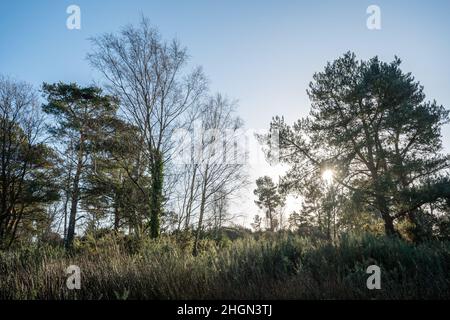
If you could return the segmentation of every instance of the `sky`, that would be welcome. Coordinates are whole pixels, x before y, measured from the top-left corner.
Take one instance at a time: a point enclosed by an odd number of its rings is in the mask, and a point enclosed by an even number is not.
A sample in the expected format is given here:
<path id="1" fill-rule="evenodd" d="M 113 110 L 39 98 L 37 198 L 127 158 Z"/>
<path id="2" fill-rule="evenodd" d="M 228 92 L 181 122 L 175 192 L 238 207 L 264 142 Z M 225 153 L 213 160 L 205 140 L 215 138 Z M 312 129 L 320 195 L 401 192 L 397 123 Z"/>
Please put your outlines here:
<path id="1" fill-rule="evenodd" d="M 305 91 L 314 73 L 322 70 L 327 61 L 332 61 L 347 51 L 354 51 L 359 59 L 367 59 L 377 55 L 383 60 L 391 62 L 396 54 L 403 60 L 402 69 L 413 74 L 424 86 L 427 97 L 450 109 L 450 0 L 425 1 L 409 0 L 340 0 L 278 0 L 129 0 L 125 1 L 111 0 L 17 0 L 0 2 L 0 73 L 32 84 L 38 89 L 43 82 L 76 82 L 85 85 L 100 81 L 100 76 L 90 68 L 86 58 L 91 49 L 89 38 L 107 32 L 117 32 L 124 25 L 137 23 L 142 15 L 148 17 L 153 25 L 157 26 L 166 40 L 176 38 L 189 49 L 191 67 L 201 65 L 209 79 L 211 92 L 219 92 L 239 101 L 238 112 L 245 122 L 247 129 L 267 129 L 272 117 L 278 114 L 292 121 L 308 114 L 310 104 Z M 65 11 L 70 4 L 81 8 L 81 30 L 70 30 L 65 26 L 68 15 Z M 365 22 L 370 15 L 366 11 L 369 5 L 378 5 L 381 15 L 381 30 L 369 30 Z M 255 210 L 251 191 L 239 206 L 245 224 L 249 223 Z M 252 177 L 268 174 L 275 177 L 281 171 L 261 164 L 250 169 Z M 443 129 L 444 148 L 450 152 L 450 125 Z"/>

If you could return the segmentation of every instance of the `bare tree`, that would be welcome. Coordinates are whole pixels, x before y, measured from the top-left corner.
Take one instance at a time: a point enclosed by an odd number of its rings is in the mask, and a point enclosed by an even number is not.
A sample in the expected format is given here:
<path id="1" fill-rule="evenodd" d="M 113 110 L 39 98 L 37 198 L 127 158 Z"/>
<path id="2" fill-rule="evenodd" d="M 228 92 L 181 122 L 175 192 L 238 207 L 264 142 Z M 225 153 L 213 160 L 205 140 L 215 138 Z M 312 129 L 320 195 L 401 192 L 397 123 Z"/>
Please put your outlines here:
<path id="1" fill-rule="evenodd" d="M 173 148 L 172 134 L 175 129 L 185 126 L 189 120 L 188 111 L 197 106 L 206 90 L 206 81 L 200 67 L 191 72 L 185 72 L 185 68 L 188 58 L 187 51 L 175 40 L 169 43 L 162 40 L 158 30 L 152 27 L 147 19 L 143 18 L 139 26 L 128 26 L 122 29 L 119 34 L 106 34 L 92 39 L 94 53 L 88 55 L 88 59 L 94 67 L 100 71 L 108 81 L 107 87 L 112 94 L 120 98 L 123 115 L 129 121 L 138 128 L 144 141 L 144 150 L 149 164 L 148 171 L 152 179 L 149 192 L 150 214 L 150 232 L 152 237 L 158 237 L 160 221 L 164 199 L 163 192 Z"/>
<path id="2" fill-rule="evenodd" d="M 200 193 L 198 218 L 193 253 L 197 255 L 198 249 L 198 243 L 203 226 L 207 209 L 212 209 L 212 213 L 223 214 L 224 210 L 218 210 L 217 205 L 239 191 L 248 182 L 246 168 L 246 154 L 239 151 L 237 147 L 238 142 L 243 138 L 241 130 L 243 126 L 242 120 L 234 115 L 234 108 L 235 104 L 219 94 L 209 99 L 202 113 L 201 124 L 202 130 L 201 134 L 198 138 L 198 146 L 195 159 L 196 159 L 198 173 L 197 177 L 199 185 Z M 223 216 L 219 219 L 223 220 Z M 220 217 L 216 216 L 215 219 Z"/>

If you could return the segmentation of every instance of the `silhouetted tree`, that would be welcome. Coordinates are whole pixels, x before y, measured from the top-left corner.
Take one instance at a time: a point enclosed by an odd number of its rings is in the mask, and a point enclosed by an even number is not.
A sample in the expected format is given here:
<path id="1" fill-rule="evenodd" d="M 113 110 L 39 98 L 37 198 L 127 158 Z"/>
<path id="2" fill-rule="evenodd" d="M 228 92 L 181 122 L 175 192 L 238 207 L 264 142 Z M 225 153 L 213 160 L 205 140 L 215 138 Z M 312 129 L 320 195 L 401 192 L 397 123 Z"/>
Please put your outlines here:
<path id="1" fill-rule="evenodd" d="M 286 176 L 290 190 L 300 190 L 307 176 L 328 166 L 335 169 L 335 181 L 345 187 L 349 194 L 358 193 L 383 218 L 386 234 L 391 235 L 397 234 L 395 222 L 406 217 L 414 226 L 412 231 L 416 240 L 420 240 L 422 228 L 420 220 L 426 205 L 448 196 L 448 178 L 445 170 L 449 167 L 448 158 L 441 154 L 441 126 L 449 120 L 448 111 L 435 102 L 426 102 L 422 86 L 408 73 L 403 73 L 400 68 L 400 59 L 396 58 L 392 63 L 383 63 L 376 57 L 367 61 L 358 61 L 353 53 L 348 53 L 327 65 L 323 72 L 316 73 L 308 91 L 312 104 L 310 116 L 295 123 L 292 127 L 286 124 L 283 118 L 275 118 L 271 125 L 271 134 L 279 134 L 281 159 L 292 166 Z M 262 139 L 270 144 L 269 135 Z"/>
<path id="2" fill-rule="evenodd" d="M 0 77 L 0 148 L 1 152 L 0 159 L 0 248 L 9 248 L 17 238 L 28 239 L 37 234 L 33 225 L 44 219 L 48 205 L 58 199 L 56 180 L 57 171 L 56 166 L 57 158 L 53 150 L 44 143 L 43 130 L 43 119 L 39 112 L 37 97 L 31 86 L 21 82 L 16 82 L 6 78 Z"/>
<path id="3" fill-rule="evenodd" d="M 57 141 L 57 144 L 62 146 L 66 150 L 73 148 L 75 154 L 73 168 L 73 177 L 71 182 L 70 207 L 70 212 L 65 243 L 66 248 L 71 248 L 74 239 L 77 217 L 77 213 L 79 201 L 83 192 L 83 183 L 86 178 L 86 169 L 92 159 L 90 157 L 94 150 L 95 145 L 94 141 L 104 135 L 104 131 L 108 124 L 115 116 L 117 108 L 117 100 L 109 96 L 102 94 L 102 90 L 96 87 L 80 87 L 75 83 L 70 84 L 59 83 L 55 84 L 43 84 L 43 91 L 48 103 L 43 106 L 44 112 L 54 117 L 54 123 L 49 127 L 49 131 Z"/>
<path id="4" fill-rule="evenodd" d="M 256 180 L 257 187 L 254 191 L 254 193 L 258 198 L 255 202 L 261 209 L 265 210 L 266 218 L 268 222 L 268 229 L 271 231 L 275 231 L 279 223 L 280 210 L 284 207 L 285 203 L 285 195 L 279 192 L 278 186 L 274 183 L 270 177 L 264 176 Z"/>

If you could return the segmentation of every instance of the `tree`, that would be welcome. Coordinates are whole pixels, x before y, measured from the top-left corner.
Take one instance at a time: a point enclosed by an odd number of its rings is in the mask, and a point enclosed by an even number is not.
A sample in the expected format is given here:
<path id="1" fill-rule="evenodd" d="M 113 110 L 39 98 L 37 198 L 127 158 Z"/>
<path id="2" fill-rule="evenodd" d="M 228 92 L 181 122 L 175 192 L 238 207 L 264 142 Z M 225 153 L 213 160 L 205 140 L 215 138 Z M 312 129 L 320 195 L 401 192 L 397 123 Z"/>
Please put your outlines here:
<path id="1" fill-rule="evenodd" d="M 194 156 L 193 158 L 196 176 L 194 182 L 199 184 L 198 220 L 195 235 L 194 248 L 193 253 L 197 255 L 198 244 L 208 209 L 212 209 L 213 219 L 220 219 L 220 224 L 222 224 L 224 217 L 224 203 L 234 194 L 235 194 L 247 184 L 247 176 L 245 170 L 245 161 L 236 152 L 235 144 L 241 138 L 243 123 L 241 119 L 234 115 L 234 103 L 230 101 L 218 93 L 216 96 L 210 98 L 202 110 L 201 123 L 201 132 L 193 139 L 194 143 Z M 222 205 L 222 210 L 213 210 Z"/>
<path id="2" fill-rule="evenodd" d="M 212 226 L 216 234 L 216 237 L 219 237 L 219 233 L 220 233 L 224 223 L 229 219 L 228 215 L 229 195 L 225 189 L 223 190 L 218 190 L 214 195 L 212 202 L 211 214 Z"/>
<path id="3" fill-rule="evenodd" d="M 82 205 L 83 209 L 90 214 L 93 220 L 103 220 L 103 226 L 111 219 L 113 228 L 117 232 L 127 227 L 130 234 L 144 230 L 143 222 L 146 218 L 145 214 L 148 209 L 148 202 L 141 202 L 142 198 L 146 199 L 150 180 L 146 173 L 146 164 L 141 151 L 142 139 L 140 139 L 138 130 L 133 126 L 117 118 L 111 118 L 108 124 L 108 132 L 102 136 L 95 136 L 94 147 L 91 152 L 92 164 L 87 168 L 88 172 L 85 184 L 86 195 L 83 200 Z"/>
<path id="4" fill-rule="evenodd" d="M 415 238 L 419 241 L 421 230 L 420 218 L 426 205 L 447 197 L 449 181 L 445 170 L 449 167 L 448 158 L 441 154 L 441 126 L 449 120 L 448 111 L 434 101 L 426 102 L 422 86 L 408 73 L 403 73 L 400 68 L 401 61 L 397 58 L 391 63 L 383 63 L 376 57 L 366 61 L 358 61 L 353 53 L 347 53 L 342 57 L 327 65 L 324 71 L 314 75 L 308 93 L 312 103 L 312 108 L 309 116 L 300 120 L 291 127 L 285 123 L 283 118 L 276 117 L 271 124 L 271 134 L 279 134 L 281 160 L 291 165 L 291 169 L 286 176 L 291 190 L 300 190 L 305 182 L 310 176 L 327 167 L 331 167 L 336 172 L 335 181 L 347 189 L 347 196 L 357 193 L 383 219 L 386 235 L 396 235 L 395 222 L 406 217 L 413 225 Z M 267 135 L 263 140 L 270 143 Z"/>
<path id="5" fill-rule="evenodd" d="M 257 196 L 258 200 L 255 201 L 259 208 L 265 209 L 266 219 L 268 222 L 268 229 L 273 232 L 277 227 L 279 223 L 279 218 L 280 210 L 284 207 L 285 203 L 285 198 L 284 194 L 280 193 L 277 185 L 273 182 L 271 178 L 267 176 L 259 178 L 256 181 L 257 188 L 254 190 L 254 194 Z"/>
<path id="6" fill-rule="evenodd" d="M 108 82 L 107 87 L 113 95 L 120 98 L 122 110 L 127 120 L 138 128 L 140 135 L 143 139 L 145 155 L 148 161 L 148 171 L 151 178 L 148 194 L 149 200 L 150 235 L 154 238 L 158 237 L 160 232 L 160 219 L 163 213 L 164 195 L 164 188 L 168 175 L 170 161 L 173 148 L 172 134 L 175 129 L 185 126 L 190 110 L 197 107 L 206 89 L 206 82 L 200 68 L 196 68 L 193 72 L 188 73 L 184 71 L 188 58 L 187 52 L 176 40 L 169 43 L 162 40 L 158 31 L 151 27 L 147 19 L 143 18 L 138 27 L 130 26 L 123 28 L 119 35 L 108 34 L 92 39 L 95 52 L 87 56 L 92 65 L 104 75 Z"/>
<path id="7" fill-rule="evenodd" d="M 331 232 L 332 227 L 335 226 L 333 217 L 336 212 L 335 189 L 335 188 L 332 184 L 328 185 L 323 181 L 319 171 L 317 175 L 311 175 L 310 179 L 304 181 L 303 187 L 300 192 L 303 201 L 302 202 L 300 213 L 294 213 L 291 217 L 291 223 L 294 227 L 301 228 L 305 231 L 308 227 L 315 228 L 318 236 L 331 240 L 332 239 Z"/>
<path id="8" fill-rule="evenodd" d="M 259 215 L 255 215 L 254 218 L 253 223 L 251 225 L 255 232 L 260 232 L 262 229 L 261 224 L 262 226 L 262 219 Z"/>
<path id="9" fill-rule="evenodd" d="M 93 86 L 83 88 L 74 83 L 70 84 L 59 83 L 55 84 L 43 84 L 43 91 L 48 103 L 43 106 L 44 112 L 54 117 L 55 123 L 49 127 L 49 131 L 57 141 L 57 145 L 62 145 L 64 149 L 63 153 L 72 149 L 75 154 L 73 166 L 73 177 L 71 182 L 70 207 L 70 212 L 65 243 L 66 248 L 71 248 L 74 239 L 77 217 L 78 204 L 83 192 L 82 185 L 86 178 L 86 168 L 91 162 L 91 155 L 95 146 L 94 141 L 105 134 L 105 129 L 111 120 L 115 118 L 115 114 L 117 109 L 117 100 L 111 96 L 103 95 L 101 89 Z"/>
<path id="10" fill-rule="evenodd" d="M 0 77 L 0 147 L 1 151 L 0 168 L 0 248 L 9 248 L 18 237 L 31 239 L 34 233 L 33 224 L 45 218 L 47 206 L 58 199 L 56 181 L 57 173 L 55 169 L 57 158 L 52 149 L 45 144 L 42 138 L 43 119 L 39 112 L 37 97 L 30 85 L 20 82 L 16 82 L 6 78 Z"/>

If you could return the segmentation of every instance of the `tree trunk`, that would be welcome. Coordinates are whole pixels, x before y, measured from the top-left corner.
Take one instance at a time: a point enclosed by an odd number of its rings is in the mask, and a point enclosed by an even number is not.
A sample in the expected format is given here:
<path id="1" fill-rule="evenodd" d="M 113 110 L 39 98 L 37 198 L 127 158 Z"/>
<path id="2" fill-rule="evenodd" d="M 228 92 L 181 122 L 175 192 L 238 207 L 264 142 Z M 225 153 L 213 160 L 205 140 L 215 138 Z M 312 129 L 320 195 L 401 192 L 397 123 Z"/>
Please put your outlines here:
<path id="1" fill-rule="evenodd" d="M 393 222 L 394 219 L 392 218 L 386 199 L 384 195 L 384 188 L 381 184 L 378 174 L 374 168 L 371 168 L 374 186 L 375 194 L 375 199 L 376 207 L 379 211 L 382 218 L 384 222 L 385 234 L 390 237 L 394 237 L 399 236 L 398 232 L 395 229 Z"/>
<path id="2" fill-rule="evenodd" d="M 80 142 L 80 146 L 78 151 L 77 160 L 76 172 L 74 177 L 72 194 L 71 203 L 71 208 L 69 216 L 69 222 L 67 230 L 67 235 L 66 239 L 65 244 L 66 249 L 71 249 L 73 245 L 73 239 L 74 241 L 76 223 L 77 213 L 77 209 L 79 198 L 79 184 L 82 170 L 83 166 L 83 151 L 82 147 L 84 142 L 83 136 L 81 134 Z"/>
<path id="3" fill-rule="evenodd" d="M 194 200 L 195 177 L 196 177 L 197 169 L 197 164 L 194 164 L 194 168 L 191 181 L 190 190 L 190 194 L 188 199 L 188 203 L 187 207 L 186 212 L 185 229 L 188 230 L 189 226 L 191 213 L 192 209 L 192 205 Z"/>
<path id="4" fill-rule="evenodd" d="M 119 206 L 117 198 L 117 194 L 116 197 L 116 199 L 114 205 L 114 231 L 117 232 L 119 231 L 120 223 L 120 217 Z"/>
<path id="5" fill-rule="evenodd" d="M 198 254 L 198 244 L 200 236 L 203 220 L 205 208 L 206 196 L 208 177 L 208 165 L 206 165 L 206 169 L 205 172 L 201 198 L 200 211 L 198 224 L 196 232 L 194 244 L 193 253 L 194 256 Z"/>
<path id="6" fill-rule="evenodd" d="M 150 206 L 150 236 L 154 239 L 159 237 L 160 231 L 160 219 L 162 212 L 163 186 L 163 161 L 162 156 L 160 151 L 155 151 L 152 168 L 151 169 L 152 174 L 151 181 Z"/>
<path id="7" fill-rule="evenodd" d="M 389 212 L 389 210 L 387 206 L 386 201 L 383 196 L 378 195 L 376 198 L 377 205 L 380 212 L 382 218 L 384 222 L 385 232 L 386 235 L 392 237 L 398 236 L 398 234 L 394 227 L 393 220 Z"/>

